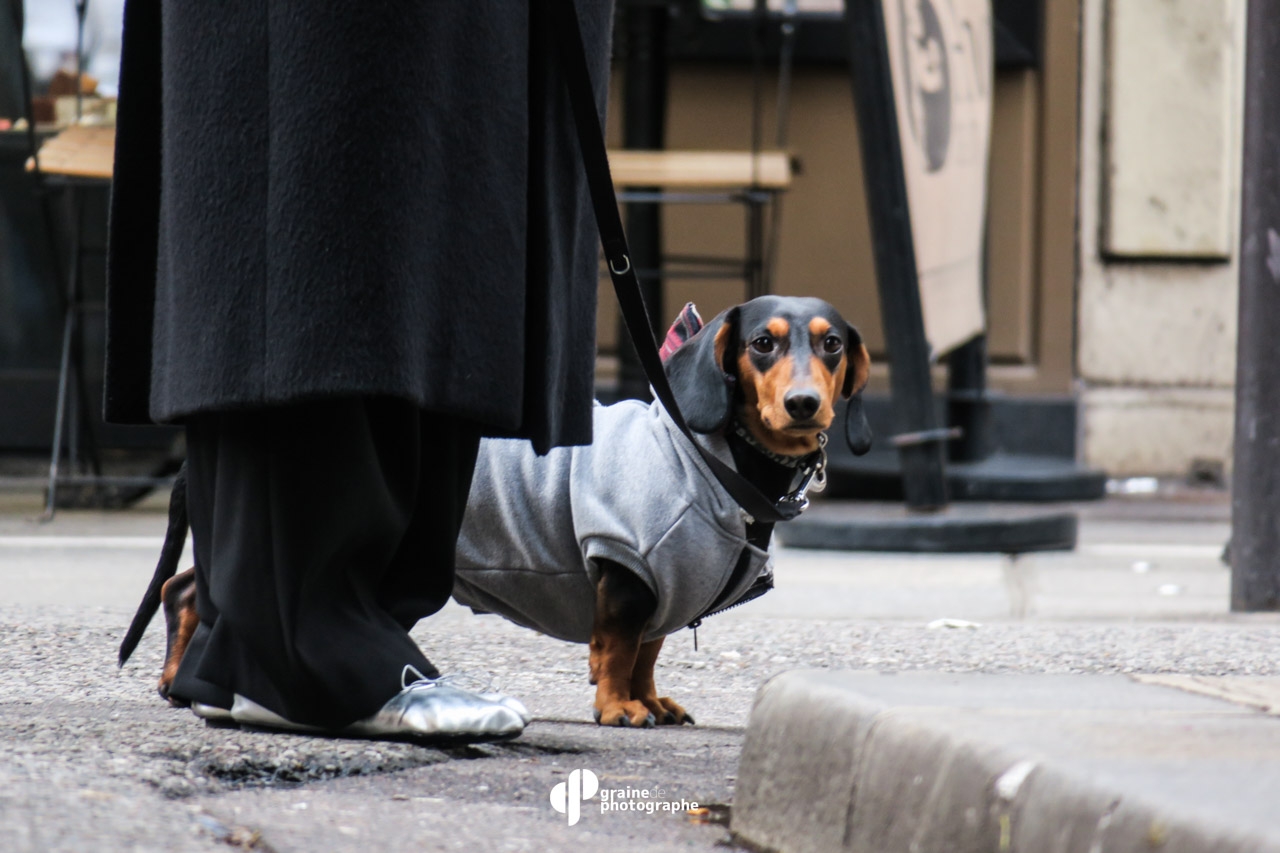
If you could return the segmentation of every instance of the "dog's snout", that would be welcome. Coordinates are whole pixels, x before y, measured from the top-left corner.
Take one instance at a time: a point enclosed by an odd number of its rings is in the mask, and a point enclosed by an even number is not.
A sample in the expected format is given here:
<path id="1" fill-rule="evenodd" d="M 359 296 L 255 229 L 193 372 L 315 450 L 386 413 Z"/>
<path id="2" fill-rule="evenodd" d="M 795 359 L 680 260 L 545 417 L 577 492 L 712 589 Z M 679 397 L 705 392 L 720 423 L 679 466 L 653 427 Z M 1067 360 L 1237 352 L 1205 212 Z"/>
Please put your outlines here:
<path id="1" fill-rule="evenodd" d="M 785 409 L 790 417 L 796 420 L 807 420 L 813 417 L 819 409 L 821 401 L 819 397 L 815 392 L 808 390 L 792 390 L 785 395 L 784 402 Z"/>

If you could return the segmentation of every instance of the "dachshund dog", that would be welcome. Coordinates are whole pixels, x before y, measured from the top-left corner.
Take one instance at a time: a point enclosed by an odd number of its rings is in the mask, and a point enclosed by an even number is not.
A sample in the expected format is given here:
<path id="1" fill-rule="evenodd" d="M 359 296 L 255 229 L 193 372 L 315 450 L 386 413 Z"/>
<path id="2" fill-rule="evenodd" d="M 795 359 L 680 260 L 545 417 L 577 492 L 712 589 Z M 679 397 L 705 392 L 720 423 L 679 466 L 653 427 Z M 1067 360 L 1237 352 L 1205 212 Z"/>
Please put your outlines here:
<path id="1" fill-rule="evenodd" d="M 596 686 L 594 716 L 601 725 L 638 726 L 693 723 L 693 716 L 655 688 L 654 670 L 665 636 L 768 590 L 773 584 L 768 550 L 773 524 L 753 520 L 732 500 L 659 403 L 623 402 L 594 409 L 594 444 L 536 455 L 526 441 L 483 440 L 457 548 L 454 599 L 478 612 L 492 612 L 549 635 L 589 645 L 590 682 Z M 802 494 L 825 463 L 825 434 L 835 420 L 837 399 L 849 399 L 845 437 L 854 454 L 866 453 L 872 440 L 859 398 L 869 373 L 869 357 L 858 333 L 830 304 L 816 298 L 765 296 L 724 311 L 704 327 L 690 305 L 674 327 L 693 334 L 670 352 L 664 367 L 689 429 L 706 449 L 729 463 L 770 500 Z M 175 705 L 182 702 L 168 691 L 196 624 L 193 569 L 174 575 L 186 524 L 181 477 L 171 502 L 169 534 L 151 587 L 121 647 L 121 664 L 132 651 L 155 610 L 163 605 L 167 627 L 167 653 L 158 691 Z"/>

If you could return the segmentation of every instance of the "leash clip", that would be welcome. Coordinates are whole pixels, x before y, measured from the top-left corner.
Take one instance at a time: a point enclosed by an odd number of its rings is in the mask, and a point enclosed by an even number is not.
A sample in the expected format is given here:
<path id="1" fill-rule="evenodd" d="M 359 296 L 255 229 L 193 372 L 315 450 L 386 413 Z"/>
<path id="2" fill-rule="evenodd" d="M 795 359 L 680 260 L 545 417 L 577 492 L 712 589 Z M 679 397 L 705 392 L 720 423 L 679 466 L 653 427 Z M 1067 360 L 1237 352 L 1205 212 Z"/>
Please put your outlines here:
<path id="1" fill-rule="evenodd" d="M 825 448 L 827 444 L 827 436 L 824 432 L 818 435 L 819 443 L 819 458 L 815 463 L 812 481 L 810 488 L 814 493 L 820 493 L 824 491 L 827 485 L 827 477 L 826 473 L 827 459 Z"/>
<path id="2" fill-rule="evenodd" d="M 815 494 L 824 491 L 827 483 L 826 472 L 827 458 L 825 450 L 827 439 L 826 434 L 819 434 L 819 456 L 812 466 L 803 469 L 803 478 L 800 484 L 795 490 L 778 501 L 779 510 L 785 514 L 795 513 L 789 517 L 796 517 L 811 505 L 806 493 L 812 490 Z"/>

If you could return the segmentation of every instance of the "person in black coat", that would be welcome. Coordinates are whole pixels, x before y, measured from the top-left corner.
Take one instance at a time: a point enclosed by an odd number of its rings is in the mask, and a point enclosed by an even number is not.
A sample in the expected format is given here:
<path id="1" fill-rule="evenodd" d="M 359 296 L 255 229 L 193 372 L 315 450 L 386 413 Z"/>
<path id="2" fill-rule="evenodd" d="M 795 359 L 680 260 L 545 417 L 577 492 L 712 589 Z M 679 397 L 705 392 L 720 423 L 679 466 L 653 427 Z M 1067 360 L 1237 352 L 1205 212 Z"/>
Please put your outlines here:
<path id="1" fill-rule="evenodd" d="M 439 674 L 407 634 L 417 620 L 443 607 L 453 585 L 453 551 L 480 436 L 525 437 L 539 450 L 590 442 L 597 242 L 546 1 L 454 3 L 225 0 L 215 3 L 130 0 L 126 3 L 109 253 L 105 414 L 109 422 L 185 424 L 200 624 L 172 691 L 203 710 L 256 708 L 260 718 L 335 731 L 376 714 L 415 672 L 429 680 Z M 612 3 L 576 0 L 602 112 Z"/>

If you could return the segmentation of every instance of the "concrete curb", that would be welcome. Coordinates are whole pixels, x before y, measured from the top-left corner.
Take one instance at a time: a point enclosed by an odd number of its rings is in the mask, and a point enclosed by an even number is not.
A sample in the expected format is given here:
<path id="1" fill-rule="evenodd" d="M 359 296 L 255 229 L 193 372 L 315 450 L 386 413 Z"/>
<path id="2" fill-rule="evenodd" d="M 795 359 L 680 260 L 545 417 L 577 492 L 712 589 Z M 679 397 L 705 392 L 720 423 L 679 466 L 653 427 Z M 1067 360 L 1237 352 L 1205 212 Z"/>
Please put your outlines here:
<path id="1" fill-rule="evenodd" d="M 1245 709 L 1164 688 L 1138 685 L 1121 676 L 996 676 L 905 673 L 892 678 L 867 674 L 803 671 L 783 673 L 757 692 L 741 760 L 731 828 L 737 837 L 759 848 L 782 851 L 857 851 L 861 853 L 908 853 L 1153 851 L 1187 853 L 1280 851 L 1280 817 L 1259 827 L 1256 813 L 1217 812 L 1213 790 L 1207 790 L 1197 811 L 1194 778 L 1204 777 L 1206 789 L 1225 778 L 1189 759 L 1150 753 L 1155 779 L 1168 778 L 1175 789 L 1164 799 L 1160 784 L 1146 785 L 1128 762 L 1151 751 L 1132 727 L 1181 731 L 1198 720 L 1217 729 L 1205 741 L 1192 736 L 1172 749 L 1218 742 L 1229 759 L 1237 745 L 1264 737 L 1255 757 L 1269 761 L 1268 752 L 1280 749 L 1280 724 Z M 1176 778 L 1175 764 L 1200 777 Z M 1244 783 L 1274 784 L 1276 774 Z M 984 692 L 994 693 L 989 707 L 981 703 Z"/>

